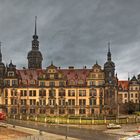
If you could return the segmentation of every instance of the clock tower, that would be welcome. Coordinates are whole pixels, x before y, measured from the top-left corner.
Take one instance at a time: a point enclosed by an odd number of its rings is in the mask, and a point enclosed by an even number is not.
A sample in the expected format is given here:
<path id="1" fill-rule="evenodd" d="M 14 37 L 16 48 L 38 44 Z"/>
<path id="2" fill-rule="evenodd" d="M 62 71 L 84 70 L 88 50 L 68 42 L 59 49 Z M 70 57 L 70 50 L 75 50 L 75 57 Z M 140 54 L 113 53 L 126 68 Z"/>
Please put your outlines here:
<path id="1" fill-rule="evenodd" d="M 104 102 L 105 100 L 105 106 L 109 114 L 116 114 L 117 112 L 116 113 L 117 97 L 117 75 L 115 75 L 115 63 L 112 61 L 110 47 L 110 41 L 108 44 L 107 62 L 104 65 L 105 82 L 105 93 L 104 98 L 105 98 Z"/>
<path id="2" fill-rule="evenodd" d="M 39 50 L 39 44 L 37 32 L 37 22 L 36 24 L 37 17 L 35 17 L 35 32 L 33 36 L 32 45 L 32 50 L 30 51 L 29 52 L 27 57 L 28 61 L 28 68 L 31 69 L 41 69 L 42 67 L 42 62 L 43 58 L 41 52 Z"/>

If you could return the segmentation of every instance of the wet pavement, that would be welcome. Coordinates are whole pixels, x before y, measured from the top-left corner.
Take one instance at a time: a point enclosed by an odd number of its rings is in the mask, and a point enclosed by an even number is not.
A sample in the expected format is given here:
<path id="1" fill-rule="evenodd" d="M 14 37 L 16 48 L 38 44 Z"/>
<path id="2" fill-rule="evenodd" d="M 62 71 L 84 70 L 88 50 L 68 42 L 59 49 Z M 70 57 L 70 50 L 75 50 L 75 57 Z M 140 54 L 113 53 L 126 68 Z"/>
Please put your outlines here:
<path id="1" fill-rule="evenodd" d="M 60 125 L 48 124 L 35 122 L 29 121 L 13 120 L 8 120 L 7 123 L 14 125 L 30 128 L 35 129 L 37 130 L 46 132 L 55 134 L 60 135 L 67 137 L 71 137 L 76 138 L 83 140 L 117 140 L 122 137 L 122 135 L 118 135 L 114 134 L 104 133 L 104 129 L 106 128 L 100 129 L 102 130 L 96 130 L 96 127 L 95 129 L 93 125 L 93 129 L 89 129 L 74 127 L 72 127 L 68 125 L 64 126 Z M 102 126 L 100 127 L 102 128 Z"/>

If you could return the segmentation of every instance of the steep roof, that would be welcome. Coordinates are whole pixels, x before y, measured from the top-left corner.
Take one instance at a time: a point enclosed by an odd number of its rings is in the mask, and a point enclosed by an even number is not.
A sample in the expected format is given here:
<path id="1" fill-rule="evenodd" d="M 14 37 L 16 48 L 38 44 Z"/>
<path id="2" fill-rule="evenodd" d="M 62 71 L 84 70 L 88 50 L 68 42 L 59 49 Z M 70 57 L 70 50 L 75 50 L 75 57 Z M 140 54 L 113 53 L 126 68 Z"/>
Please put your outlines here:
<path id="1" fill-rule="evenodd" d="M 74 70 L 66 69 L 61 69 L 60 71 L 64 74 L 65 78 L 66 76 L 68 81 L 70 80 L 74 80 L 76 83 L 80 80 L 86 81 L 87 76 L 88 77 L 90 70 L 91 69 L 72 69 Z"/>
<path id="2" fill-rule="evenodd" d="M 128 86 L 129 82 L 124 80 L 120 80 L 122 81 L 118 81 L 119 90 L 121 87 L 121 90 L 128 90 Z"/>

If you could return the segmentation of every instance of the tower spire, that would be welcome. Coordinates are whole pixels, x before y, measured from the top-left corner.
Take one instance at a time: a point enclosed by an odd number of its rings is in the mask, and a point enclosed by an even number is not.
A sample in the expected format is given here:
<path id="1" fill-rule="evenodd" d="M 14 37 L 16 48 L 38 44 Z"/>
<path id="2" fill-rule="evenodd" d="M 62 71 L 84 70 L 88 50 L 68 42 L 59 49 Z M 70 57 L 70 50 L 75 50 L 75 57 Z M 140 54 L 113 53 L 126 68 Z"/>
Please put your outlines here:
<path id="1" fill-rule="evenodd" d="M 110 52 L 110 42 L 108 42 L 108 52 Z"/>
<path id="2" fill-rule="evenodd" d="M 35 16 L 35 28 L 32 42 L 32 50 L 38 50 L 39 48 L 39 44 L 37 32 L 37 16 Z"/>
<path id="3" fill-rule="evenodd" d="M 35 33 L 33 34 L 37 35 L 37 16 L 35 16 Z"/>
<path id="4" fill-rule="evenodd" d="M 37 32 L 37 16 L 35 16 L 35 28 L 34 32 L 33 39 L 36 40 L 38 39 Z"/>
<path id="5" fill-rule="evenodd" d="M 111 61 L 111 55 L 110 46 L 110 42 L 108 42 L 108 47 L 107 60 L 110 61 Z"/>
<path id="6" fill-rule="evenodd" d="M 96 59 L 96 64 L 97 66 L 98 62 Z"/>

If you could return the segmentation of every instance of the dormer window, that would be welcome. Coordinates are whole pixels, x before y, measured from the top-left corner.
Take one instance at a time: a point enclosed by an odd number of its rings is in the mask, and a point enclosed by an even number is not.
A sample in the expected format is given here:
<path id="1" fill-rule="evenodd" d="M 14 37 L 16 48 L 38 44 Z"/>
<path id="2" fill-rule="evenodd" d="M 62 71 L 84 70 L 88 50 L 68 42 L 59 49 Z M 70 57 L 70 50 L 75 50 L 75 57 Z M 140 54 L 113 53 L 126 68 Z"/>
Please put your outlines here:
<path id="1" fill-rule="evenodd" d="M 96 78 L 96 74 L 92 74 L 92 78 Z"/>
<path id="2" fill-rule="evenodd" d="M 22 84 L 25 85 L 27 84 L 27 80 L 22 80 Z"/>
<path id="3" fill-rule="evenodd" d="M 54 74 L 50 74 L 50 79 L 54 79 Z"/>
<path id="4" fill-rule="evenodd" d="M 79 85 L 83 85 L 84 83 L 84 81 L 83 80 L 79 80 L 78 83 Z"/>
<path id="5" fill-rule="evenodd" d="M 9 77 L 14 76 L 14 72 L 8 72 L 8 76 L 11 76 Z"/>
<path id="6" fill-rule="evenodd" d="M 75 85 L 75 81 L 74 80 L 70 80 L 70 84 L 69 82 L 70 85 Z"/>
<path id="7" fill-rule="evenodd" d="M 35 84 L 35 81 L 33 80 L 31 80 L 30 84 L 33 85 Z"/>

